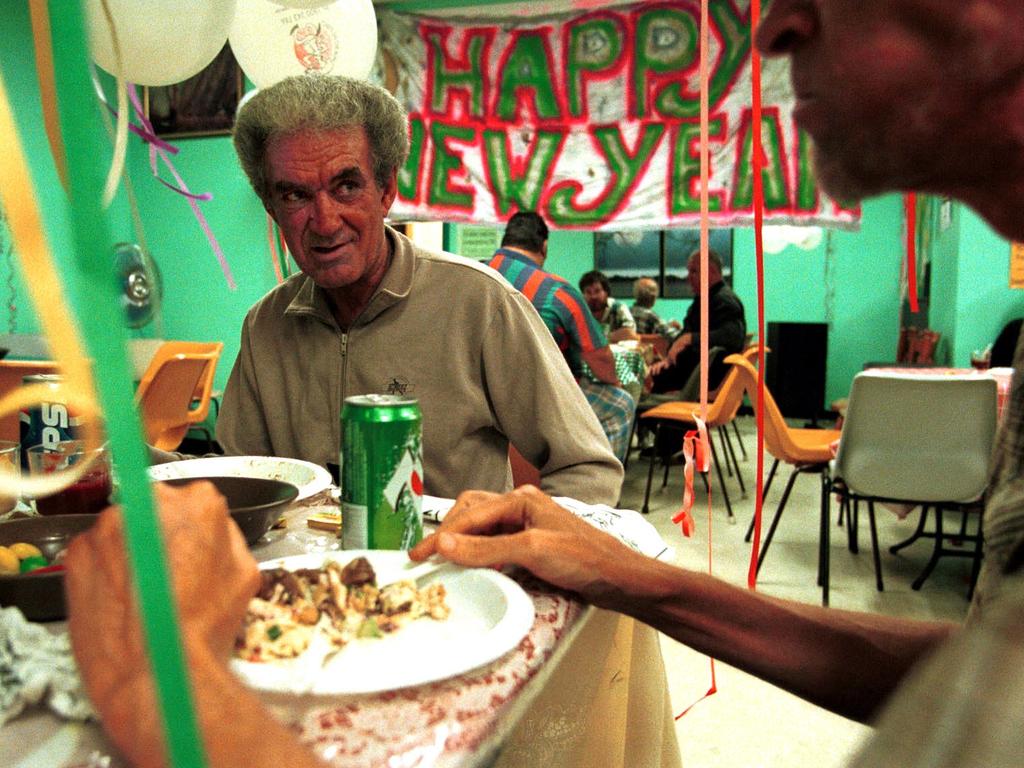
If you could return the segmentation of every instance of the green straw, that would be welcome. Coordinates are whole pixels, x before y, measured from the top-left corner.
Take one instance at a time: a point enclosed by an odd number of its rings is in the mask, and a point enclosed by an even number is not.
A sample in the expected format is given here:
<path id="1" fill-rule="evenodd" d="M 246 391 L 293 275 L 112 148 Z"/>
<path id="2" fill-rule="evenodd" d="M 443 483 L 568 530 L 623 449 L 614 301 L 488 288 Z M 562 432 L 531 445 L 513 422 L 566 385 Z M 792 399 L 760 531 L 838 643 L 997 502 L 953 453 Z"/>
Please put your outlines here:
<path id="1" fill-rule="evenodd" d="M 106 418 L 106 428 L 119 479 L 128 554 L 138 591 L 142 622 L 162 715 L 170 765 L 176 768 L 203 768 L 205 762 L 192 704 L 166 560 L 147 473 L 148 455 L 134 402 L 132 379 L 125 352 L 126 338 L 116 290 L 108 217 L 100 202 L 111 151 L 104 134 L 89 74 L 85 26 L 80 2 L 50 1 L 59 118 L 67 155 L 71 224 L 76 267 L 68 276 L 78 289 L 75 295 L 88 299 L 88 310 L 77 317 L 94 367 L 100 403 Z"/>

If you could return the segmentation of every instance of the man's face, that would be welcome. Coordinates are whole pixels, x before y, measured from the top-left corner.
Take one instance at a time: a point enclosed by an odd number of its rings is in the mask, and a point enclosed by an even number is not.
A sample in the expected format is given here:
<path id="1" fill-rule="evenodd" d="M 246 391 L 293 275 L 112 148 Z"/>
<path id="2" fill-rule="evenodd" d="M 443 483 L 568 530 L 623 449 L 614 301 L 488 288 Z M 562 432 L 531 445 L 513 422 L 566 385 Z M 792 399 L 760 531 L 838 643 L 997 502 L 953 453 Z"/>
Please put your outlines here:
<path id="1" fill-rule="evenodd" d="M 383 189 L 374 178 L 369 146 L 364 129 L 359 127 L 331 132 L 293 134 L 273 140 L 267 150 L 268 210 L 279 226 L 297 264 L 316 284 L 326 289 L 344 288 L 381 274 L 387 260 L 383 221 L 396 195 L 396 182 L 394 174 Z"/>
<path id="2" fill-rule="evenodd" d="M 687 267 L 687 280 L 695 296 L 700 294 L 700 285 L 701 267 L 699 255 L 694 255 L 688 260 Z M 708 283 L 709 289 L 722 280 L 721 274 L 715 264 L 709 261 L 708 268 Z"/>
<path id="3" fill-rule="evenodd" d="M 608 299 L 608 294 L 600 283 L 593 283 L 583 288 L 583 295 L 590 309 L 595 312 L 599 312 L 605 309 Z"/>
<path id="4" fill-rule="evenodd" d="M 980 4 L 964 0 L 774 0 L 757 33 L 757 45 L 764 55 L 788 55 L 796 100 L 794 119 L 814 139 L 816 175 L 824 188 L 839 199 L 851 201 L 892 189 L 933 188 L 946 177 L 962 176 L 971 159 L 965 150 L 972 122 L 977 122 L 979 87 L 998 76 L 997 67 L 982 62 L 972 49 L 971 35 L 980 32 L 974 25 L 965 34 L 966 8 Z M 1012 0 L 993 0 L 996 5 L 1006 5 Z"/>

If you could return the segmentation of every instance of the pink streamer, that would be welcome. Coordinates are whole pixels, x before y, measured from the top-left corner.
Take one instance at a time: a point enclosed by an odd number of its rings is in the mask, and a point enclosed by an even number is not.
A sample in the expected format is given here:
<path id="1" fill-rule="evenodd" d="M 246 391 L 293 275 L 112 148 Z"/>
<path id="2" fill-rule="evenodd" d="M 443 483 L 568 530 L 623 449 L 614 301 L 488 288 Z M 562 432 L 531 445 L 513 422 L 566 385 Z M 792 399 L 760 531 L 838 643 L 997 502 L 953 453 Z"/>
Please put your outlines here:
<path id="1" fill-rule="evenodd" d="M 177 149 L 155 136 L 152 125 L 146 117 L 135 86 L 129 83 L 127 87 L 137 120 L 143 125 L 141 129 L 129 124 L 130 128 L 149 145 L 150 167 L 155 178 L 165 186 L 186 198 L 219 263 L 229 288 L 234 291 L 237 287 L 229 266 L 221 248 L 198 204 L 200 200 L 207 201 L 212 199 L 212 193 L 195 194 L 190 192 L 184 180 L 177 171 L 168 154 L 177 153 Z M 160 178 L 156 160 L 158 154 L 177 182 L 177 187 Z"/>

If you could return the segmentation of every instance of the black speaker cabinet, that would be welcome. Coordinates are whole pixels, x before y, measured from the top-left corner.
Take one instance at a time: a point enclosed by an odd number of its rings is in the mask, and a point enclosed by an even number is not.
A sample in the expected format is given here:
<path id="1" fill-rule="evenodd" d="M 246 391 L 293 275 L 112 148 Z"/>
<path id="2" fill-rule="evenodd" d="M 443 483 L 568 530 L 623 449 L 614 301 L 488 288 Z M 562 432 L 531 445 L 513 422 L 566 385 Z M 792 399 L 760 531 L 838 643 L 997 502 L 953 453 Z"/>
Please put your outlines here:
<path id="1" fill-rule="evenodd" d="M 788 418 L 808 418 L 816 427 L 818 418 L 824 414 L 825 397 L 828 326 L 824 323 L 770 322 L 767 326 L 767 344 L 771 351 L 765 355 L 766 363 L 765 379 L 767 387 L 774 397 L 783 415 Z"/>

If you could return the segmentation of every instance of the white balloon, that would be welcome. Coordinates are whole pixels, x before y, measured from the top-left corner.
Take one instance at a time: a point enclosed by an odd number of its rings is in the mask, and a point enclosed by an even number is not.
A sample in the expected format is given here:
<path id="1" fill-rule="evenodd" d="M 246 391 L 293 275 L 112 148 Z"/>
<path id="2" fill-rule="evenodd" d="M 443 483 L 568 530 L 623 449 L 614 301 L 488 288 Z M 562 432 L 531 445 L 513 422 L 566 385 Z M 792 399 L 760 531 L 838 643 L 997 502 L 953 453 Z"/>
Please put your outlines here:
<path id="1" fill-rule="evenodd" d="M 224 46 L 235 11 L 236 0 L 205 0 L 199 3 L 192 0 L 106 0 L 116 29 L 121 55 L 121 74 L 129 81 L 143 85 L 160 86 L 179 82 L 199 72 L 211 62 Z M 107 19 L 100 0 L 86 0 L 87 25 L 92 56 L 96 63 L 105 70 L 116 75 L 119 69 Z"/>
<path id="2" fill-rule="evenodd" d="M 371 0 L 339 0 L 317 7 L 287 8 L 278 0 L 240 0 L 238 10 L 229 32 L 229 43 L 244 73 L 258 88 L 265 88 L 289 76 L 309 73 L 343 75 L 364 79 L 371 70 L 376 56 L 377 38 L 376 18 Z M 288 0 L 294 2 L 309 5 L 309 0 Z"/>

